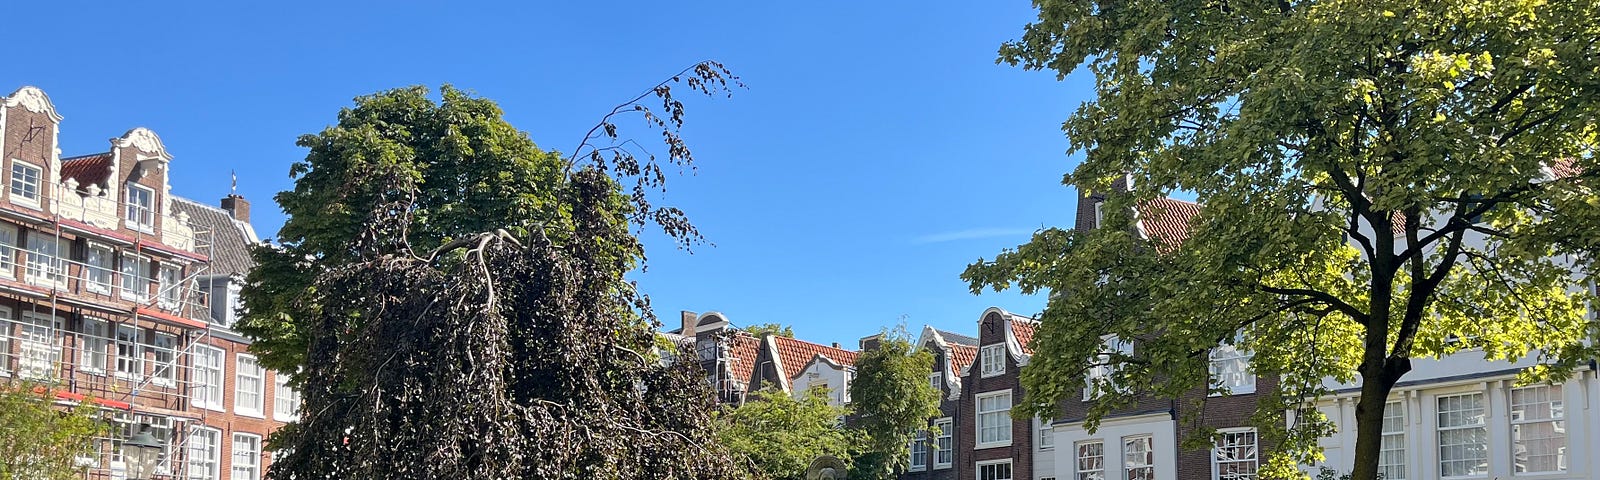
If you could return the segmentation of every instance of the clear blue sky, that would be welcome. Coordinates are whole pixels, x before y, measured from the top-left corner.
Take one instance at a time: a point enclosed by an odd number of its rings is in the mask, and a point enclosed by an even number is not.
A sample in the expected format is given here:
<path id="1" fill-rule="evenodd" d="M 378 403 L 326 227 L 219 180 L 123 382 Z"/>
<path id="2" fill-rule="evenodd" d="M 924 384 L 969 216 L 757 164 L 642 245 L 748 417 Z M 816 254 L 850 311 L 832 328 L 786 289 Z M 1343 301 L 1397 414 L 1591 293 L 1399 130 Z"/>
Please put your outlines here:
<path id="1" fill-rule="evenodd" d="M 289 187 L 288 166 L 305 152 L 292 144 L 298 135 L 322 129 L 355 96 L 397 86 L 451 83 L 500 102 L 509 120 L 545 148 L 568 151 L 607 109 L 666 76 L 703 58 L 723 61 L 749 85 L 730 99 L 690 99 L 686 136 L 699 161 L 699 174 L 669 179 L 668 203 L 683 207 L 715 246 L 700 246 L 692 256 L 648 235 L 649 272 L 635 274 L 663 320 L 675 324 L 678 310 L 721 311 L 737 324 L 790 323 L 803 339 L 850 344 L 904 318 L 913 330 L 925 324 L 969 334 L 988 305 L 1032 315 L 1044 302 L 1013 293 L 973 296 L 958 277 L 966 264 L 1022 242 L 1040 226 L 1071 224 L 1076 193 L 1058 181 L 1074 164 L 1059 125 L 1093 91 L 1082 73 L 1060 82 L 1049 72 L 1028 72 L 994 63 L 996 49 L 1035 17 L 1027 1 L 996 2 L 686 2 L 687 8 L 650 3 L 552 2 L 559 5 L 375 2 L 131 2 L 23 2 L 7 6 L 9 54 L 1 65 L 0 95 L 26 84 L 44 88 L 65 118 L 60 137 L 65 155 L 105 151 L 108 140 L 137 125 L 157 131 L 172 154 L 173 192 L 209 202 L 228 194 L 229 170 L 238 170 L 241 193 L 253 201 L 255 228 L 269 237 L 284 221 L 271 196 Z M 653 133 L 635 129 L 641 140 L 654 140 Z"/>

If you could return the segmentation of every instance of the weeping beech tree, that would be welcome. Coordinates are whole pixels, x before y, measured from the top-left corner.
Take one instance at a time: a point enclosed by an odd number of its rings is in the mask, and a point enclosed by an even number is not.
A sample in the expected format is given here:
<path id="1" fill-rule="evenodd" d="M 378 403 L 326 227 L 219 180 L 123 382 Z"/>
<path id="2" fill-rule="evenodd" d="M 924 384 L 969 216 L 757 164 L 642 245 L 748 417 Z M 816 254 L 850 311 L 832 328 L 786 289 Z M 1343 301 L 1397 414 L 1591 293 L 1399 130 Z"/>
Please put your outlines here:
<path id="1" fill-rule="evenodd" d="M 670 85 L 683 80 L 701 92 L 725 91 L 732 76 L 710 61 L 694 67 L 612 111 L 569 158 L 541 151 L 503 120 L 493 103 L 445 87 L 442 103 L 427 98 L 423 89 L 402 89 L 360 99 L 356 108 L 342 112 L 340 125 L 300 140 L 312 151 L 296 168 L 296 188 L 277 197 L 291 216 L 284 228 L 285 246 L 254 252 L 262 264 L 245 296 L 253 309 L 245 327 L 264 341 L 263 359 L 300 369 L 295 378 L 303 393 L 302 419 L 277 432 L 270 446 L 281 453 L 267 474 L 274 479 L 592 478 L 715 479 L 749 475 L 714 439 L 711 398 L 696 364 L 667 361 L 659 352 L 648 300 L 624 275 L 644 259 L 635 228 L 653 221 L 683 243 L 699 239 L 677 210 L 649 205 L 645 193 L 663 180 L 656 158 L 619 137 L 613 120 L 633 111 L 666 134 L 670 162 L 686 166 L 691 160 L 677 133 L 683 106 L 671 97 Z M 637 102 L 654 95 L 667 112 L 660 116 Z M 627 180 L 635 181 L 632 194 L 623 192 Z"/>

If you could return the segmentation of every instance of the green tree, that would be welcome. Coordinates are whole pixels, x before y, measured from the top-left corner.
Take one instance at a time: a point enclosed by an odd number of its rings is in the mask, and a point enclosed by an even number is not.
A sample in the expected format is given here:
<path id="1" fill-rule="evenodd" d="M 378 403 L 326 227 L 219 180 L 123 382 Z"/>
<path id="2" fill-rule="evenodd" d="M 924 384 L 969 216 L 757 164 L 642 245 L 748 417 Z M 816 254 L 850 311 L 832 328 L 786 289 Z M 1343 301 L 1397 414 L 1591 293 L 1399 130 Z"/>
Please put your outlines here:
<path id="1" fill-rule="evenodd" d="M 822 455 L 829 455 L 848 461 L 851 450 L 855 445 L 855 432 L 842 428 L 841 421 L 847 411 L 844 407 L 831 405 L 828 388 L 811 388 L 795 397 L 775 388 L 767 388 L 753 393 L 746 402 L 718 416 L 718 440 L 730 450 L 748 459 L 751 466 L 763 476 L 781 480 L 801 480 L 812 460 Z"/>
<path id="2" fill-rule="evenodd" d="M 743 330 L 757 337 L 760 337 L 766 334 L 770 334 L 790 338 L 794 338 L 794 334 L 792 327 L 775 323 L 764 323 L 766 324 L 753 325 L 744 327 Z"/>
<path id="3" fill-rule="evenodd" d="M 446 87 L 437 103 L 421 89 L 400 89 L 358 99 L 356 107 L 341 112 L 339 125 L 300 140 L 312 150 L 294 169 L 296 188 L 278 196 L 287 214 L 282 248 L 256 251 L 266 268 L 252 274 L 252 335 L 271 335 L 273 364 L 301 368 L 305 417 L 274 434 L 273 448 L 289 452 L 270 466 L 269 478 L 377 478 L 722 479 L 743 477 L 731 454 L 715 441 L 710 393 L 696 364 L 663 362 L 649 351 L 656 345 L 656 325 L 647 300 L 624 275 L 644 260 L 634 228 L 653 221 L 681 243 L 699 238 L 677 210 L 649 205 L 646 190 L 662 185 L 656 158 L 636 155 L 617 137 L 616 116 L 636 112 L 664 133 L 671 156 L 661 160 L 683 166 L 692 160 L 676 134 L 683 110 L 667 86 L 681 81 L 703 92 L 721 91 L 731 76 L 717 64 L 705 62 L 619 106 L 580 145 L 576 159 L 544 153 L 503 120 L 497 105 Z M 660 118 L 637 102 L 654 94 L 669 115 Z"/>
<path id="4" fill-rule="evenodd" d="M 849 386 L 853 412 L 851 427 L 861 431 L 861 447 L 854 464 L 856 478 L 881 479 L 892 478 L 909 464 L 909 445 L 919 431 L 930 430 L 929 421 L 940 415 L 940 396 L 928 380 L 935 359 L 930 350 L 917 348 L 902 325 L 882 334 L 876 346 L 863 350 L 855 363 L 856 373 Z"/>
<path id="5" fill-rule="evenodd" d="M 1019 411 L 1049 417 L 1058 401 L 1077 394 L 1104 333 L 1140 341 L 1133 355 L 1107 354 L 1117 385 L 1093 410 L 1092 420 L 1139 394 L 1178 394 L 1208 387 L 1205 352 L 1224 343 L 1255 351 L 1255 373 L 1282 378 L 1281 394 L 1262 406 L 1261 425 L 1280 443 L 1264 474 L 1291 477 L 1294 464 L 1319 457 L 1314 441 L 1329 425 L 1311 410 L 1285 431 L 1281 416 L 1324 394 L 1323 378 L 1360 383 L 1352 479 L 1376 478 L 1384 403 L 1416 359 L 1463 353 L 1500 361 L 1535 356 L 1539 365 L 1524 372 L 1524 383 L 1560 379 L 1594 356 L 1594 327 L 1584 314 L 1586 279 L 1600 240 L 1594 185 L 1600 92 L 1600 3 L 1497 0 L 1212 1 L 1208 0 L 1038 0 L 1038 20 L 999 50 L 1000 61 L 1066 76 L 1082 66 L 1093 75 L 1097 98 L 1080 106 L 1063 126 L 1070 143 L 1085 158 L 1064 182 L 1106 196 L 1104 228 L 1086 232 L 1045 229 L 1026 244 L 970 266 L 963 276 L 975 292 L 986 287 L 1052 292 L 1034 343 L 1036 354 L 1021 379 L 1029 395 Z M 1189 192 L 1202 204 L 1185 242 L 1146 238 L 1133 230 L 1133 208 L 1174 192 Z M 1111 189 L 1126 174 L 1133 182 L 1126 195 Z"/>
<path id="6" fill-rule="evenodd" d="M 0 432 L 5 432 L 0 437 L 0 479 L 34 479 L 67 480 L 81 478 L 86 474 L 86 468 L 77 465 L 77 458 L 97 456 L 94 438 L 107 432 L 107 424 L 101 420 L 92 402 L 83 402 L 71 409 L 61 409 L 53 405 L 54 391 L 48 386 L 20 381 L 0 384 Z"/>

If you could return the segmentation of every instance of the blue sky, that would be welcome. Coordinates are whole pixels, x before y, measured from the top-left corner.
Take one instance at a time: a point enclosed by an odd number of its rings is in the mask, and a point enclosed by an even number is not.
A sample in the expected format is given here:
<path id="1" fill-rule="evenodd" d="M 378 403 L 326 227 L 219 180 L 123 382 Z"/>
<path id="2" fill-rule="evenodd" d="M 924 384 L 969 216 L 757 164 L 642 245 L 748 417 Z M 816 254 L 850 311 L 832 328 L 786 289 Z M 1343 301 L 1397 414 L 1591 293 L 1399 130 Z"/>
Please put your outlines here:
<path id="1" fill-rule="evenodd" d="M 680 9 L 658 3 L 532 2 L 428 4 L 397 2 L 20 3 L 6 7 L 14 47 L 5 62 L 1 94 L 26 84 L 44 88 L 65 118 L 60 137 L 65 155 L 105 151 L 109 139 L 139 125 L 159 133 L 172 154 L 173 193 L 210 202 L 228 193 L 229 170 L 238 170 L 240 193 L 252 200 L 257 231 L 270 236 L 284 221 L 271 196 L 289 186 L 288 165 L 304 155 L 293 139 L 324 128 L 356 96 L 398 86 L 452 84 L 500 102 L 511 122 L 545 148 L 568 151 L 610 107 L 701 58 L 722 60 L 749 85 L 730 99 L 690 98 L 685 134 L 698 159 L 698 174 L 669 179 L 667 202 L 684 208 L 713 245 L 686 254 L 656 235 L 646 235 L 650 270 L 635 275 L 665 322 L 676 322 L 677 310 L 722 311 L 736 324 L 789 323 L 803 339 L 848 344 L 898 322 L 972 333 L 979 314 L 990 305 L 1032 315 L 1044 302 L 1014 293 L 971 295 L 958 275 L 968 263 L 1026 241 L 1029 231 L 1072 222 L 1076 192 L 1058 181 L 1075 163 L 1059 125 L 1093 90 L 1085 73 L 1059 81 L 1051 72 L 1028 72 L 994 63 L 996 48 L 1034 18 L 1029 2 L 693 2 Z M 642 141 L 655 139 L 653 132 L 633 130 Z"/>

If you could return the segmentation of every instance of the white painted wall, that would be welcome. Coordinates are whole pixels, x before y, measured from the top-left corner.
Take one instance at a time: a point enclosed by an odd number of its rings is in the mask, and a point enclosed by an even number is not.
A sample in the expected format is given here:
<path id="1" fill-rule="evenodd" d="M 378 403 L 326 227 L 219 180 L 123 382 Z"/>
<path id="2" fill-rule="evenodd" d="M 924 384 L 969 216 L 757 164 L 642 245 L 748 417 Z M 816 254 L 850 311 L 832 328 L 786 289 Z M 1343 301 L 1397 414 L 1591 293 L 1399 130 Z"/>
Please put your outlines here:
<path id="1" fill-rule="evenodd" d="M 1067 480 L 1066 476 L 1058 475 L 1055 449 L 1062 448 L 1059 444 L 1049 447 L 1042 447 L 1040 439 L 1047 435 L 1059 440 L 1064 433 L 1054 431 L 1052 425 L 1034 420 L 1032 432 L 1034 436 L 1033 447 L 1035 451 L 1033 457 L 1034 461 L 1033 470 L 1035 479 L 1054 478 L 1061 480 Z"/>
<path id="2" fill-rule="evenodd" d="M 1036 473 L 1036 477 L 1054 477 L 1060 480 L 1076 479 L 1076 447 L 1079 443 L 1091 441 L 1104 441 L 1105 467 L 1104 480 L 1126 480 L 1122 465 L 1122 438 L 1145 435 L 1152 436 L 1155 455 L 1155 477 L 1161 479 L 1176 479 L 1176 458 L 1178 450 L 1176 422 L 1166 413 L 1147 415 L 1105 419 L 1094 434 L 1087 432 L 1081 422 L 1071 423 L 1058 423 L 1053 426 L 1055 437 L 1053 474 Z"/>
<path id="3" fill-rule="evenodd" d="M 848 391 L 848 383 L 853 374 L 848 367 L 841 366 L 836 368 L 823 361 L 813 361 L 795 377 L 791 381 L 791 393 L 797 397 L 811 387 L 819 385 L 825 385 L 831 389 L 831 405 L 842 405 L 849 402 Z"/>

